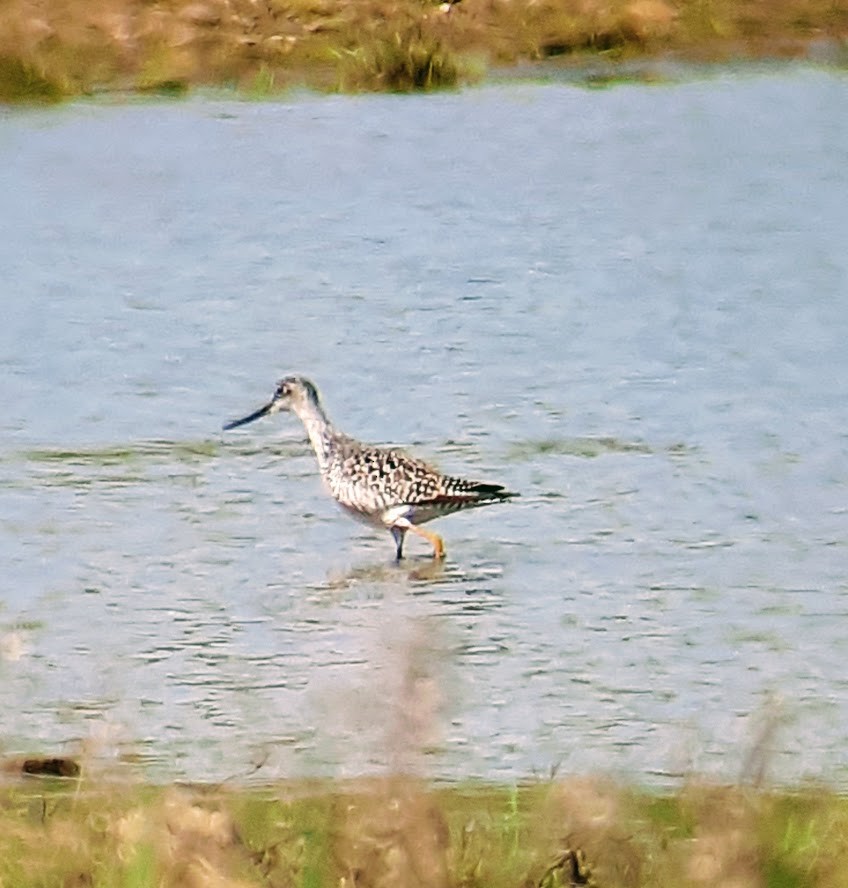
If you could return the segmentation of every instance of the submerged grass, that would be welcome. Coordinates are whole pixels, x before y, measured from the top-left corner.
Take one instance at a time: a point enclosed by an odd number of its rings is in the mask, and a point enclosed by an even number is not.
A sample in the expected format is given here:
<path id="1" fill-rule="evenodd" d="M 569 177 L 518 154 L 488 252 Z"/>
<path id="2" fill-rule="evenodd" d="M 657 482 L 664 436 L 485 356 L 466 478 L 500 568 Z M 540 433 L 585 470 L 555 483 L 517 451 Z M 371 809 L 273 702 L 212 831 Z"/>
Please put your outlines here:
<path id="1" fill-rule="evenodd" d="M 269 886 L 409 888 L 557 888 L 575 885 L 668 888 L 683 886 L 805 886 L 838 886 L 848 884 L 848 801 L 842 796 L 815 788 L 780 791 L 691 783 L 672 795 L 628 789 L 601 779 L 572 779 L 505 787 L 478 785 L 443 787 L 399 777 L 340 784 L 289 783 L 257 788 L 122 786 L 87 779 L 13 778 L 0 787 L 0 885 L 21 888 L 52 885 L 103 888 L 177 888 Z"/>
<path id="2" fill-rule="evenodd" d="M 46 5 L 27 0 L 5 0 L 0 6 L 0 101 L 53 102 L 67 96 L 118 89 L 177 95 L 196 85 L 234 85 L 259 99 L 299 85 L 328 90 L 421 90 L 450 87 L 478 78 L 487 64 L 501 65 L 556 56 L 584 63 L 593 58 L 624 60 L 664 53 L 699 59 L 802 55 L 811 41 L 828 45 L 832 60 L 847 64 L 848 0 L 605 0 L 465 0 L 440 4 L 435 0 L 277 0 L 98 0 L 54 0 Z"/>

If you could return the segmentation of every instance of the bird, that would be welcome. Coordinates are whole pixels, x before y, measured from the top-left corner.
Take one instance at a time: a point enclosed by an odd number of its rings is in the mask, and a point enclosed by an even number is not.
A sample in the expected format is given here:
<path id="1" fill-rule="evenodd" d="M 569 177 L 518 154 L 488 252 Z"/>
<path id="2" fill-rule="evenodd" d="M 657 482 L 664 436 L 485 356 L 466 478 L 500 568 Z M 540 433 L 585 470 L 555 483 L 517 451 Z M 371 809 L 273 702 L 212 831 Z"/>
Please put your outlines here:
<path id="1" fill-rule="evenodd" d="M 231 430 L 277 412 L 290 411 L 301 420 L 315 455 L 324 485 L 343 509 L 356 518 L 378 528 L 389 530 L 395 543 L 397 562 L 402 561 L 405 535 L 412 531 L 432 544 L 434 561 L 445 558 L 445 545 L 440 536 L 419 526 L 432 520 L 452 513 L 510 500 L 518 495 L 502 485 L 468 480 L 440 473 L 437 469 L 397 448 L 365 444 L 339 431 L 328 418 L 315 385 L 303 376 L 289 376 L 279 381 L 269 402 L 245 417 L 224 423 L 224 431 Z"/>

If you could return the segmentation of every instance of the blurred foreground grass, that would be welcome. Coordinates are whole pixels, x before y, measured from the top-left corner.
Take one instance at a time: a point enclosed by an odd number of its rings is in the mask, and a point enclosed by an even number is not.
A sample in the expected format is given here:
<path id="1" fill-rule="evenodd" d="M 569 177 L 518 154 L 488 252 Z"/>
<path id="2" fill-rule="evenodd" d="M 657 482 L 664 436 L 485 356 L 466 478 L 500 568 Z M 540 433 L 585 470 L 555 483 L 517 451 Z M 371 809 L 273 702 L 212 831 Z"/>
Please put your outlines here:
<path id="1" fill-rule="evenodd" d="M 401 91 L 449 87 L 481 77 L 489 65 L 505 65 L 555 56 L 582 61 L 596 57 L 632 59 L 661 53 L 702 60 L 803 55 L 814 42 L 839 63 L 845 63 L 848 28 L 848 0 L 466 0 L 441 3 L 436 0 L 98 0 L 50 0 L 4 0 L 0 5 L 0 101 L 49 101 L 102 90 L 129 90 L 178 93 L 196 85 L 234 86 L 254 96 L 270 95 L 293 86 L 349 91 L 372 90 Z"/>
<path id="2" fill-rule="evenodd" d="M 510 788 L 482 785 L 440 787 L 401 777 L 344 783 L 286 783 L 260 788 L 127 785 L 75 778 L 16 777 L 0 784 L 0 883 L 4 888 L 36 886 L 90 886 L 94 888 L 238 888 L 256 886 L 436 888 L 519 888 L 581 885 L 668 888 L 703 886 L 791 888 L 848 885 L 848 799 L 813 788 L 780 791 L 690 783 L 672 795 L 628 789 L 601 779 L 552 780 Z"/>

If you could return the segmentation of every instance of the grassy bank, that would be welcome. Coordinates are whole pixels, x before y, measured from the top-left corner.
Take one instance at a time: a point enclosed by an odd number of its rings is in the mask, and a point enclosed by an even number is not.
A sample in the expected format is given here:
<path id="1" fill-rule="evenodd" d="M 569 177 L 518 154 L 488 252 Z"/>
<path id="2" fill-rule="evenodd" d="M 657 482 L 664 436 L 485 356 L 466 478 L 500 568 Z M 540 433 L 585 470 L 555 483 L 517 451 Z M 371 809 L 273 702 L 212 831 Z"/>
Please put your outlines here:
<path id="1" fill-rule="evenodd" d="M 249 93 L 268 95 L 299 84 L 326 90 L 406 90 L 448 87 L 480 77 L 488 66 L 556 56 L 585 60 L 597 56 L 631 58 L 663 53 L 702 60 L 803 54 L 812 40 L 829 46 L 837 58 L 845 55 L 848 32 L 848 0 L 464 0 L 451 6 L 430 0 L 135 0 L 53 0 L 49 5 L 32 0 L 5 0 L 0 6 L 0 100 L 51 101 L 104 89 L 177 92 L 199 85 L 234 86 Z"/>
<path id="2" fill-rule="evenodd" d="M 258 789 L 109 785 L 84 779 L 28 777 L 0 784 L 0 886 L 90 886 L 94 888 L 240 888 L 250 886 L 417 888 L 519 888 L 594 885 L 606 888 L 705 886 L 804 888 L 848 885 L 848 800 L 825 791 L 776 792 L 692 783 L 673 795 L 655 795 L 592 779 L 543 782 L 512 788 L 481 786 L 441 788 L 402 778 L 366 781 L 346 785 L 284 784 Z"/>

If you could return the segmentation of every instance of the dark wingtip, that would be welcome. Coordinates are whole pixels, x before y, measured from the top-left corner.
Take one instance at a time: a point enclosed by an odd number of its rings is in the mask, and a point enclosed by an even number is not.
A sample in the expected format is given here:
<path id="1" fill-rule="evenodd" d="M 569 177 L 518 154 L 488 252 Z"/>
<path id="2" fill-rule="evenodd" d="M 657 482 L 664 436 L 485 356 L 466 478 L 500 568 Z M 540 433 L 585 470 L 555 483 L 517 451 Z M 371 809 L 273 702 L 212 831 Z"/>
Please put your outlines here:
<path id="1" fill-rule="evenodd" d="M 519 493 L 507 490 L 503 485 L 492 484 L 488 483 L 479 483 L 474 485 L 473 492 L 482 498 L 486 498 L 498 501 L 505 501 L 521 495 Z"/>

